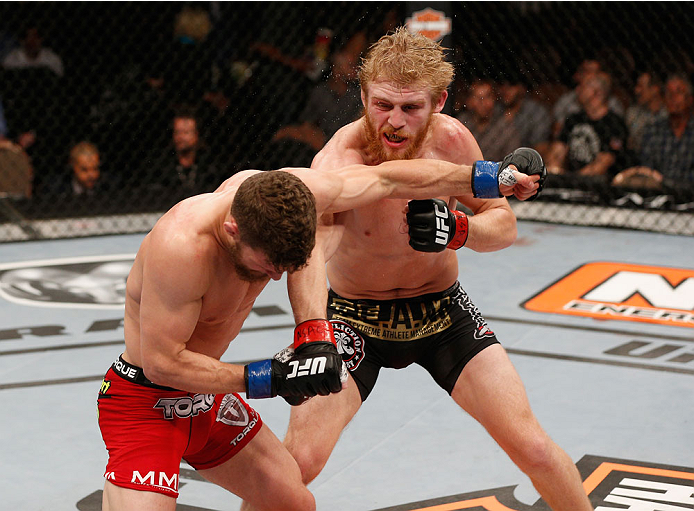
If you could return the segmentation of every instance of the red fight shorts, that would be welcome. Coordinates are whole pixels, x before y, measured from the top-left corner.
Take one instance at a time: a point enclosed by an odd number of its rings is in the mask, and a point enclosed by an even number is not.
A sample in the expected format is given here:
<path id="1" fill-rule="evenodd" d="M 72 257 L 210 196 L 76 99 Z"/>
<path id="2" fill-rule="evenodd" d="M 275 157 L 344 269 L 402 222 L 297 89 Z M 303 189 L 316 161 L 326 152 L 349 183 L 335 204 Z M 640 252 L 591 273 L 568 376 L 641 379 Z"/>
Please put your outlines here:
<path id="1" fill-rule="evenodd" d="M 180 463 L 182 458 L 196 469 L 209 469 L 224 463 L 237 453 L 252 439 L 262 426 L 261 417 L 237 394 L 196 394 L 156 385 L 146 378 L 141 368 L 129 364 L 119 357 L 105 375 L 98 397 L 98 422 L 109 457 L 104 477 L 111 483 L 121 487 L 160 493 L 174 498 L 178 497 Z"/>

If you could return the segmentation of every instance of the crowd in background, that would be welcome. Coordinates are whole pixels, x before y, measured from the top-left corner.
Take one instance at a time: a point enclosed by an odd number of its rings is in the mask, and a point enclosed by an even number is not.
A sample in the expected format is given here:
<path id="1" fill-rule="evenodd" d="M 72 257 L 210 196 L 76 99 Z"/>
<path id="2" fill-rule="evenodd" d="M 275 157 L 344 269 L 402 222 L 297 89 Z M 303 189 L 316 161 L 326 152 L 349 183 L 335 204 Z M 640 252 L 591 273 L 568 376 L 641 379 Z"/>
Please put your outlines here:
<path id="1" fill-rule="evenodd" d="M 13 25 L 0 25 L 0 194 L 53 203 L 62 197 L 110 197 L 119 208 L 129 200 L 164 207 L 188 195 L 210 191 L 231 174 L 244 168 L 272 169 L 287 166 L 309 166 L 313 156 L 340 127 L 360 117 L 362 109 L 357 73 L 360 56 L 382 35 L 405 22 L 404 4 L 339 3 L 343 8 L 311 14 L 308 6 L 280 2 L 165 4 L 159 14 L 154 4 L 121 4 L 99 18 L 84 5 L 58 4 L 23 6 L 29 11 L 16 14 Z M 652 39 L 650 48 L 587 39 L 580 27 L 565 32 L 547 33 L 549 27 L 581 7 L 575 3 L 527 12 L 495 2 L 487 10 L 456 7 L 450 56 L 457 68 L 445 112 L 460 119 L 474 134 L 486 159 L 499 160 L 519 145 L 540 150 L 551 173 L 602 186 L 633 189 L 685 189 L 694 185 L 693 59 L 685 49 L 693 46 Z M 525 27 L 536 27 L 505 41 L 510 47 L 498 49 L 502 23 L 523 16 Z M 70 18 L 82 32 L 67 36 Z M 80 39 L 82 45 L 65 47 L 71 37 Z M 493 31 L 484 21 L 500 24 Z M 5 5 L 4 19 L 13 15 Z"/>

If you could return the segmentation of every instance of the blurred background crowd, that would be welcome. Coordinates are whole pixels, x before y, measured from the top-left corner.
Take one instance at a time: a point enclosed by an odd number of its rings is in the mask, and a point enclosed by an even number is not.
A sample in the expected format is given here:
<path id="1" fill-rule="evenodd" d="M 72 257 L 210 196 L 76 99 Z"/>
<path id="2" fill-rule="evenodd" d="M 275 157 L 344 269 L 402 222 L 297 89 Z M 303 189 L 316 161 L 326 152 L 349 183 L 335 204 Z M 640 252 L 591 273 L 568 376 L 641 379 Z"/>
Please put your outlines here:
<path id="1" fill-rule="evenodd" d="M 445 14 L 449 29 L 439 34 L 457 71 L 445 112 L 460 119 L 475 135 L 486 159 L 499 160 L 517 146 L 534 147 L 542 153 L 552 176 L 541 200 L 694 212 L 694 127 L 692 78 L 694 74 L 694 4 L 687 2 L 518 2 L 4 2 L 0 3 L 0 217 L 28 219 L 165 210 L 183 197 L 211 190 L 236 171 L 249 168 L 266 170 L 289 166 L 309 166 L 313 156 L 340 127 L 362 115 L 356 71 L 364 51 L 381 36 L 428 7 Z"/>

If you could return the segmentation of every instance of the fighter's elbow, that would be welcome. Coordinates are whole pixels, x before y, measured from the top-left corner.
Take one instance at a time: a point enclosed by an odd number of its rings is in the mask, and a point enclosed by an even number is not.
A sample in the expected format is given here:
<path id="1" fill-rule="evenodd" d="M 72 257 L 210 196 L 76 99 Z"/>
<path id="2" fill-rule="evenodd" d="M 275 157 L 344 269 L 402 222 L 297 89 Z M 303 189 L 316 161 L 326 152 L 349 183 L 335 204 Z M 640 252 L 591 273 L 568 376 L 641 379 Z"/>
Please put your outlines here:
<path id="1" fill-rule="evenodd" d="M 512 211 L 508 211 L 505 216 L 503 227 L 501 231 L 501 235 L 499 237 L 499 243 L 502 245 L 500 249 L 506 248 L 511 245 L 516 241 L 518 234 L 516 217 Z"/>
<path id="2" fill-rule="evenodd" d="M 166 357 L 159 354 L 153 354 L 151 355 L 142 357 L 142 368 L 144 373 L 148 380 L 155 384 L 165 386 L 172 386 L 172 380 L 175 376 L 174 364 Z"/>
<path id="3" fill-rule="evenodd" d="M 515 220 L 512 228 L 507 229 L 504 238 L 504 244 L 503 248 L 506 248 L 512 245 L 516 241 L 518 234 L 516 225 Z"/>
<path id="4" fill-rule="evenodd" d="M 517 226 L 515 218 L 512 216 L 511 218 L 507 218 L 497 224 L 493 235 L 487 238 L 487 243 L 478 251 L 485 252 L 490 252 L 502 250 L 512 245 L 517 240 Z"/>

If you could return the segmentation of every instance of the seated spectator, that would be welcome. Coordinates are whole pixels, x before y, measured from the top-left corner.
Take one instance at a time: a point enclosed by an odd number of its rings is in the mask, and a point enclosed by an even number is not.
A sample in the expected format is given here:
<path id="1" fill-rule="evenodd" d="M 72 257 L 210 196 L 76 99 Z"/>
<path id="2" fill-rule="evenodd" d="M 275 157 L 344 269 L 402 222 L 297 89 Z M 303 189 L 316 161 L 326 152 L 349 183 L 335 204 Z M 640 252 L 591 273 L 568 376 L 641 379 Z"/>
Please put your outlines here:
<path id="1" fill-rule="evenodd" d="M 499 91 L 504 118 L 507 122 L 511 122 L 520 137 L 520 146 L 538 149 L 541 144 L 546 144 L 550 139 L 551 118 L 549 110 L 541 103 L 529 96 L 527 83 L 519 73 L 511 73 L 506 75 L 500 80 Z"/>
<path id="2" fill-rule="evenodd" d="M 173 38 L 152 48 L 153 54 L 150 58 L 151 65 L 147 71 L 147 83 L 151 89 L 165 97 L 168 103 L 173 105 L 198 104 L 203 101 L 207 94 L 212 94 L 214 55 L 209 39 L 213 26 L 210 14 L 203 5 L 192 5 L 182 4 L 181 10 L 176 14 L 173 25 Z"/>
<path id="3" fill-rule="evenodd" d="M 513 125 L 508 125 L 500 109 L 496 109 L 496 94 L 492 82 L 486 79 L 477 79 L 470 85 L 466 103 L 466 110 L 457 117 L 471 132 L 475 137 L 486 160 L 500 161 L 508 154 L 520 146 L 521 137 Z"/>
<path id="4" fill-rule="evenodd" d="M 307 102 L 299 118 L 300 124 L 284 126 L 276 133 L 273 140 L 290 139 L 309 145 L 316 153 L 328 141 L 338 129 L 360 117 L 362 106 L 360 95 L 360 89 L 356 81 L 356 70 L 358 55 L 352 52 L 336 52 L 332 59 L 332 71 L 327 80 L 316 85 L 311 91 Z"/>
<path id="5" fill-rule="evenodd" d="M 622 161 L 626 144 L 627 131 L 623 119 L 608 108 L 609 89 L 609 78 L 602 72 L 584 80 L 578 90 L 578 98 L 583 110 L 568 117 L 558 138 L 552 145 L 546 159 L 547 171 L 555 174 L 574 173 L 586 176 L 602 176 L 612 174 Z"/>
<path id="6" fill-rule="evenodd" d="M 155 155 L 142 175 L 149 176 L 144 185 L 153 190 L 164 190 L 169 191 L 181 198 L 196 194 L 214 191 L 226 175 L 222 175 L 218 167 L 215 156 L 203 142 L 200 136 L 198 120 L 193 110 L 183 106 L 174 115 L 172 123 L 172 136 L 170 148 L 160 155 Z"/>
<path id="7" fill-rule="evenodd" d="M 69 190 L 74 196 L 92 196 L 106 188 L 106 180 L 102 175 L 100 169 L 100 157 L 97 147 L 88 142 L 80 142 L 71 149 L 70 154 L 70 164 L 72 169 Z"/>
<path id="8" fill-rule="evenodd" d="M 65 143 L 60 141 L 60 137 L 67 132 L 62 116 L 67 103 L 65 91 L 63 87 L 63 65 L 61 59 L 49 49 L 42 47 L 42 39 L 36 26 L 30 25 L 23 34 L 22 44 L 8 53 L 2 61 L 2 76 L 0 76 L 0 88 L 7 127 L 6 137 L 21 146 L 31 159 L 35 174 L 34 186 L 41 187 L 40 180 L 54 168 L 55 162 L 52 152 L 61 150 Z"/>
<path id="9" fill-rule="evenodd" d="M 645 127 L 658 119 L 663 119 L 667 117 L 667 112 L 664 105 L 664 101 L 662 93 L 662 83 L 656 74 L 651 71 L 639 73 L 634 89 L 635 104 L 628 107 L 625 119 L 629 134 L 628 141 L 628 148 L 638 153 L 641 147 L 641 143 Z"/>
<path id="10" fill-rule="evenodd" d="M 567 92 L 558 98 L 552 109 L 553 124 L 552 131 L 552 135 L 555 140 L 561 130 L 564 123 L 569 116 L 582 111 L 582 106 L 578 98 L 580 88 L 583 82 L 601 72 L 603 72 L 599 61 L 592 59 L 586 59 L 581 62 L 573 76 L 574 83 L 576 84 L 575 88 Z M 624 116 L 624 107 L 620 101 L 615 97 L 610 95 L 607 101 L 608 108 L 615 113 L 622 117 Z"/>
<path id="11" fill-rule="evenodd" d="M 49 48 L 43 47 L 43 39 L 37 27 L 35 26 L 28 26 L 25 31 L 21 42 L 21 46 L 10 51 L 5 57 L 2 62 L 3 67 L 7 69 L 44 68 L 49 69 L 59 77 L 62 77 L 64 73 L 64 68 L 62 60 L 54 51 Z"/>
<path id="12" fill-rule="evenodd" d="M 25 151 L 19 145 L 15 144 L 8 140 L 0 140 L 0 197 L 25 198 L 31 198 L 33 190 L 33 169 L 29 158 Z"/>
<path id="13" fill-rule="evenodd" d="M 693 93 L 691 80 L 684 74 L 673 74 L 668 77 L 665 87 L 665 106 L 669 116 L 657 120 L 645 128 L 640 154 L 640 165 L 626 169 L 614 178 L 613 185 L 620 186 L 651 188 L 659 188 L 663 182 L 674 188 L 694 185 L 694 136 Z"/>
<path id="14" fill-rule="evenodd" d="M 100 167 L 101 163 L 99 150 L 93 143 L 82 141 L 73 146 L 69 155 L 69 170 L 57 179 L 50 182 L 45 182 L 41 189 L 41 195 L 45 197 L 95 197 L 112 189 L 110 178 L 101 171 Z"/>

